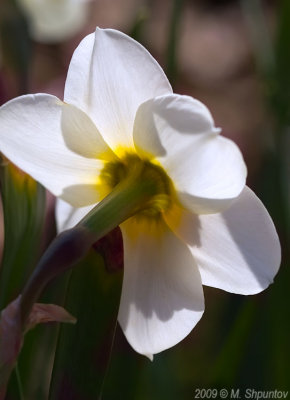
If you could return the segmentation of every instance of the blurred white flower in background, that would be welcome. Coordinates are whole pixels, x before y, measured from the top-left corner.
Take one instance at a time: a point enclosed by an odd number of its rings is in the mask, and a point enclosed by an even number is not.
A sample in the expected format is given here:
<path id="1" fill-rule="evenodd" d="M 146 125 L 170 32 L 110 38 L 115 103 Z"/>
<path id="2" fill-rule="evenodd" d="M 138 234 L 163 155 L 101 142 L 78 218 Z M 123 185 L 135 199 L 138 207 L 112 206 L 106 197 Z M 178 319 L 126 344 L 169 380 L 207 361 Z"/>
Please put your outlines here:
<path id="1" fill-rule="evenodd" d="M 46 43 L 51 43 L 63 41 L 71 37 L 80 31 L 85 24 L 88 16 L 88 12 L 89 0 L 18 0 L 19 5 L 28 19 L 30 27 L 30 33 L 32 38 L 36 41 Z"/>

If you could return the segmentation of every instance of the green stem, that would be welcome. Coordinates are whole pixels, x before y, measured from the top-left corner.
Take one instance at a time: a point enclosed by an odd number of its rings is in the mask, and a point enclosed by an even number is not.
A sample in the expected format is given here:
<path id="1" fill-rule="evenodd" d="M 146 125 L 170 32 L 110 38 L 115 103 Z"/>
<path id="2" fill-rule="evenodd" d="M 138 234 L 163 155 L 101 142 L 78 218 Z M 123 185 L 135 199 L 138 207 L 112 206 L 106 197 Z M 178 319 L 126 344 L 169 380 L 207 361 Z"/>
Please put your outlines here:
<path id="1" fill-rule="evenodd" d="M 166 75 L 173 86 L 175 82 L 177 75 L 178 70 L 177 61 L 177 56 L 178 34 L 179 27 L 182 14 L 184 0 L 172 0 L 172 8 L 170 24 L 168 39 L 166 59 Z"/>
<path id="2" fill-rule="evenodd" d="M 274 51 L 271 35 L 267 22 L 264 8 L 261 0 L 240 0 L 241 7 L 252 43 L 258 69 L 264 78 L 268 80 L 275 74 L 276 65 Z"/>
<path id="3" fill-rule="evenodd" d="M 18 386 L 19 396 L 20 400 L 24 400 L 23 387 L 20 375 L 18 363 L 16 363 L 15 368 L 15 372 Z"/>
<path id="4" fill-rule="evenodd" d="M 79 222 L 78 226 L 81 226 L 87 229 L 95 235 L 95 241 L 100 239 L 121 223 L 138 212 L 144 209 L 149 200 L 157 193 L 157 189 L 156 184 L 152 181 L 141 179 L 137 170 L 136 174 L 132 175 L 127 179 L 121 182 L 114 188 L 110 194 L 106 197 Z"/>
<path id="5" fill-rule="evenodd" d="M 118 184 L 107 197 L 93 208 L 74 228 L 65 231 L 55 238 L 40 260 L 40 261 L 23 290 L 21 298 L 21 319 L 23 330 L 25 330 L 25 326 L 32 307 L 39 297 L 49 281 L 69 269 L 86 255 L 93 244 L 121 223 L 146 207 L 147 203 L 157 191 L 157 187 L 153 180 L 142 179 L 142 171 L 137 171 L 128 178 Z"/>

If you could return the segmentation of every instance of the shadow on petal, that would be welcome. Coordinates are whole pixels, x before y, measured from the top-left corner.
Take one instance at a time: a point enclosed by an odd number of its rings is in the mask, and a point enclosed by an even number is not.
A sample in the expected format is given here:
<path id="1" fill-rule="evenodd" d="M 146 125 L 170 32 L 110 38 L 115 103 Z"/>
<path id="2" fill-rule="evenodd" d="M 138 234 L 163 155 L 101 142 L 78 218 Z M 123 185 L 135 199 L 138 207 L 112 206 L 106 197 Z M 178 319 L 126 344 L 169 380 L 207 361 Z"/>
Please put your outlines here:
<path id="1" fill-rule="evenodd" d="M 126 325 L 132 311 L 136 319 L 141 318 L 164 321 L 170 320 L 175 314 L 184 310 L 196 312 L 203 311 L 204 307 L 203 293 L 200 275 L 194 259 L 187 245 L 176 237 L 171 231 L 167 230 L 162 237 L 152 237 L 142 234 L 137 235 L 136 240 L 131 240 L 123 229 L 124 251 L 124 267 L 125 269 L 123 291 L 121 309 L 125 303 L 128 311 L 127 320 L 125 320 L 125 309 L 120 313 L 123 313 L 123 325 Z M 194 229 L 195 240 L 198 242 L 198 229 Z"/>
<path id="2" fill-rule="evenodd" d="M 248 267 L 249 267 L 259 283 L 262 291 L 271 283 L 279 268 L 281 260 L 281 249 L 278 236 L 272 220 L 270 216 L 262 203 L 254 193 L 246 186 L 242 193 L 230 208 L 223 213 L 223 219 L 229 231 L 231 236 L 238 248 L 240 253 Z"/>
<path id="3" fill-rule="evenodd" d="M 81 184 L 79 185 L 74 185 L 64 188 L 64 189 L 60 197 L 62 199 L 70 204 L 74 207 L 82 207 L 98 203 L 101 197 L 99 188 L 97 184 Z"/>

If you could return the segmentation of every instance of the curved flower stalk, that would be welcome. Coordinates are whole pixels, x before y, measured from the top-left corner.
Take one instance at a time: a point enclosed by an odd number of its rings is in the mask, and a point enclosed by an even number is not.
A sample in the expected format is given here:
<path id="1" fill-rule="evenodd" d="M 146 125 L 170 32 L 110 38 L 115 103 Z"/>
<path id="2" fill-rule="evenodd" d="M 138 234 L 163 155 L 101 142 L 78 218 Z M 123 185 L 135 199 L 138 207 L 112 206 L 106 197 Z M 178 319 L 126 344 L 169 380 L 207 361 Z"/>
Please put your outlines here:
<path id="1" fill-rule="evenodd" d="M 124 278 L 119 315 L 119 322 L 129 342 L 136 351 L 149 357 L 176 344 L 189 334 L 204 312 L 203 284 L 241 294 L 253 294 L 264 290 L 272 281 L 279 268 L 281 252 L 278 237 L 271 219 L 261 202 L 245 184 L 247 171 L 240 151 L 232 141 L 220 135 L 220 129 L 216 128 L 209 110 L 200 102 L 190 97 L 173 94 L 171 87 L 160 66 L 140 44 L 118 31 L 97 29 L 95 33 L 84 38 L 73 55 L 69 69 L 65 89 L 64 102 L 53 96 L 42 94 L 23 96 L 6 103 L 0 110 L 0 146 L 5 155 L 60 198 L 57 209 L 58 230 L 67 229 L 79 221 L 100 200 L 127 182 L 151 182 L 154 189 L 149 199 L 133 210 L 133 216 L 121 224 L 124 244 Z"/>
<path id="2" fill-rule="evenodd" d="M 85 24 L 88 16 L 88 6 L 89 0 L 18 0 L 19 4 L 30 23 L 30 33 L 32 38 L 38 42 L 51 43 L 59 42 L 68 39 L 80 31 Z"/>

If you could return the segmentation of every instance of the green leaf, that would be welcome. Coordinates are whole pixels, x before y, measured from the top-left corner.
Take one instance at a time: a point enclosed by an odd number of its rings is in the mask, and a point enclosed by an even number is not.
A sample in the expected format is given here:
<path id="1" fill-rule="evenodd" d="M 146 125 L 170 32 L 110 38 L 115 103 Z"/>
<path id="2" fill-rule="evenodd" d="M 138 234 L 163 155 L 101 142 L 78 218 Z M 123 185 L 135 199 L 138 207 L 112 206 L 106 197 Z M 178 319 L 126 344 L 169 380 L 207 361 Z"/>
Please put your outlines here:
<path id="1" fill-rule="evenodd" d="M 66 299 L 64 307 L 77 318 L 76 326 L 61 326 L 57 348 L 50 391 L 50 400 L 63 399 L 97 399 L 102 389 L 110 358 L 116 325 L 122 282 L 122 270 L 112 273 L 107 272 L 102 258 L 93 248 L 84 261 L 80 262 L 72 272 L 69 280 Z"/>
<path id="2" fill-rule="evenodd" d="M 238 375 L 241 364 L 245 356 L 248 342 L 253 328 L 256 315 L 256 304 L 251 297 L 250 299 L 244 299 L 243 303 L 237 313 L 235 322 L 233 322 L 228 334 L 225 338 L 224 343 L 219 354 L 216 359 L 211 369 L 209 382 L 222 387 L 226 385 L 232 385 L 235 381 Z"/>
<path id="3" fill-rule="evenodd" d="M 168 36 L 167 50 L 166 59 L 166 75 L 173 86 L 175 82 L 177 77 L 178 72 L 178 68 L 177 51 L 179 35 L 178 35 L 180 27 L 184 0 L 174 0 L 172 6 L 170 25 Z"/>
<path id="4" fill-rule="evenodd" d="M 289 72 L 290 64 L 289 43 L 290 37 L 290 3 L 286 0 L 282 0 L 279 7 L 277 37 L 275 49 L 276 55 L 276 75 L 275 77 L 278 84 L 278 89 L 276 94 L 276 98 L 274 98 L 275 111 L 282 124 L 289 124 L 290 120 L 290 76 Z"/>
<path id="5" fill-rule="evenodd" d="M 4 218 L 4 245 L 1 269 L 0 272 L 0 309 L 2 309 L 11 301 L 18 296 L 36 263 L 38 255 L 45 212 L 45 190 L 31 178 L 19 170 L 3 158 L 0 170 L 1 193 Z M 11 399 L 18 399 L 19 397 L 17 380 L 14 373 L 9 386 L 8 392 Z M 23 365 L 23 370 L 27 370 L 26 359 Z"/>
<path id="6" fill-rule="evenodd" d="M 13 78 L 17 84 L 17 91 L 19 94 L 23 94 L 27 93 L 29 64 L 31 59 L 31 43 L 28 30 L 28 24 L 25 18 L 17 4 L 17 1 L 7 0 L 1 0 L 0 5 L 0 45 L 2 52 L 2 64 L 7 67 Z"/>
<path id="7" fill-rule="evenodd" d="M 43 187 L 37 183 L 30 177 L 19 170 L 12 164 L 7 161 L 3 160 L 0 171 L 1 190 L 4 219 L 4 246 L 0 277 L 0 309 L 3 309 L 13 298 L 17 297 L 23 286 L 30 274 L 36 262 L 39 250 L 45 212 L 45 191 Z"/>

